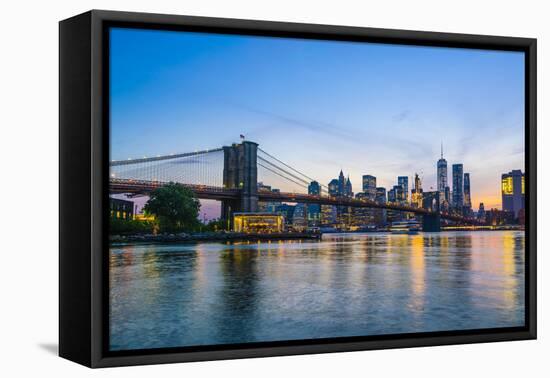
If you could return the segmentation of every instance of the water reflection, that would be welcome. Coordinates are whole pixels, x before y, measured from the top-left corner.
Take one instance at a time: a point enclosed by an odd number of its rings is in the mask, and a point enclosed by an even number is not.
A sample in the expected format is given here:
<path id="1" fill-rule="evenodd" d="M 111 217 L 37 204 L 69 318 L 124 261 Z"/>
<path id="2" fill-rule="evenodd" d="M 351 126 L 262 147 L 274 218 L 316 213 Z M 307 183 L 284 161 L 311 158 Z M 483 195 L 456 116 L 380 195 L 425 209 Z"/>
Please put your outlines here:
<path id="1" fill-rule="evenodd" d="M 282 340 L 516 326 L 524 325 L 524 232 L 490 232 L 424 233 L 417 235 L 361 234 L 343 234 L 325 235 L 322 241 L 284 241 L 225 244 L 211 243 L 172 245 L 131 245 L 112 247 L 110 251 L 111 345 L 112 350 Z"/>

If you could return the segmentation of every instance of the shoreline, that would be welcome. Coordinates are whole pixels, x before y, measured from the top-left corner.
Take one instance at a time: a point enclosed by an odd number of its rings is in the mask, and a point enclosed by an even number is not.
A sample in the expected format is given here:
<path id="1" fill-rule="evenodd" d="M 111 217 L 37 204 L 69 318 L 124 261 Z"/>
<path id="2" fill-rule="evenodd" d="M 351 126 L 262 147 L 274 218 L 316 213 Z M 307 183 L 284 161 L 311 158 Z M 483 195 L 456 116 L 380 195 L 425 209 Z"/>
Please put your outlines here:
<path id="1" fill-rule="evenodd" d="M 191 234 L 181 233 L 179 234 L 143 235 L 111 235 L 109 239 L 109 244 L 126 243 L 165 243 L 198 242 L 202 241 L 217 242 L 261 241 L 278 240 L 297 240 L 301 239 L 314 240 L 321 240 L 322 233 L 281 233 L 261 234 L 239 233 L 209 233 Z"/>
<path id="2" fill-rule="evenodd" d="M 207 242 L 231 242 L 285 240 L 321 240 L 324 233 L 328 235 L 339 234 L 366 234 L 377 233 L 392 234 L 392 231 L 382 230 L 375 231 L 347 231 L 316 233 L 307 232 L 297 233 L 273 233 L 269 234 L 257 233 L 215 233 L 211 232 L 207 233 L 187 234 L 188 233 L 154 235 L 150 234 L 142 235 L 137 234 L 133 235 L 111 235 L 109 238 L 109 244 L 129 243 L 146 244 L 152 244 Z M 502 228 L 504 229 L 457 229 L 443 230 L 440 232 L 478 232 L 485 231 L 489 232 L 500 231 L 524 231 L 524 229 Z"/>

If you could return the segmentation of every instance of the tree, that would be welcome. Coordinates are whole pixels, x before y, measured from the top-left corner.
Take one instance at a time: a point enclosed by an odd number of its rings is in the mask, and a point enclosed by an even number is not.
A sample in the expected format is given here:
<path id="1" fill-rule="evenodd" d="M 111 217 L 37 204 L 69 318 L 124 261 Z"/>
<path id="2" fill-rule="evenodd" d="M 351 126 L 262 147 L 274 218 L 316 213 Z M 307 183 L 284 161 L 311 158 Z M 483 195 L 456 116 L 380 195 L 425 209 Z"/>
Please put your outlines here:
<path id="1" fill-rule="evenodd" d="M 154 190 L 144 208 L 145 213 L 154 215 L 159 223 L 159 227 L 162 232 L 189 231 L 195 230 L 199 225 L 198 216 L 200 208 L 200 203 L 191 190 L 177 183 L 170 182 L 170 183 Z"/>

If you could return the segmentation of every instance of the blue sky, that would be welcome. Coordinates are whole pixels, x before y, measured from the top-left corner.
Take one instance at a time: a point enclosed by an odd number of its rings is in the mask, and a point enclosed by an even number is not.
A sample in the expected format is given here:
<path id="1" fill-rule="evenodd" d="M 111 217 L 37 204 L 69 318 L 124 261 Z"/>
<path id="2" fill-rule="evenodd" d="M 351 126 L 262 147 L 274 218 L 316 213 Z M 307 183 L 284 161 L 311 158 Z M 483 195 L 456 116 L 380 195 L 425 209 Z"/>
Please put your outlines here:
<path id="1" fill-rule="evenodd" d="M 464 172 L 470 172 L 474 208 L 482 200 L 487 207 L 500 207 L 500 175 L 513 169 L 524 169 L 524 58 L 522 53 L 496 51 L 324 41 L 114 28 L 111 32 L 111 156 L 113 160 L 191 151 L 225 145 L 238 141 L 240 133 L 259 143 L 260 147 L 325 184 L 342 170 L 350 176 L 355 191 L 359 191 L 363 173 L 377 176 L 377 184 L 388 188 L 396 184 L 397 175 L 413 176 L 416 171 L 422 176 L 425 190 L 435 185 L 435 166 L 442 141 L 450 172 L 452 163 L 464 163 Z"/>

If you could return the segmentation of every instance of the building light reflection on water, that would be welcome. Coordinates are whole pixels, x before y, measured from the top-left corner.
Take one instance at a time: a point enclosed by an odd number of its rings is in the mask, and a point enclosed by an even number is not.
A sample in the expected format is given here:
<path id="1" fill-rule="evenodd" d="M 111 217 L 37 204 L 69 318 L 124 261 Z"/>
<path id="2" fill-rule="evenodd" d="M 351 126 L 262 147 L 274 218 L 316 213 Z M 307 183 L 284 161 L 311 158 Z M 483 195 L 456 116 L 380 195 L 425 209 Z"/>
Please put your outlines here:
<path id="1" fill-rule="evenodd" d="M 411 239 L 411 261 L 410 265 L 411 269 L 411 285 L 413 293 L 411 300 L 413 308 L 417 311 L 422 311 L 424 307 L 425 277 L 425 262 L 424 237 L 421 235 L 414 235 Z"/>
<path id="2" fill-rule="evenodd" d="M 116 246 L 111 247 L 111 288 L 112 344 L 115 349 L 225 343 L 350 335 L 384 334 L 441 330 L 471 329 L 476 327 L 519 326 L 524 320 L 524 235 L 522 231 L 462 232 L 423 233 L 417 235 L 367 234 L 325 235 L 322 241 L 281 241 L 241 243 L 212 243 Z"/>

